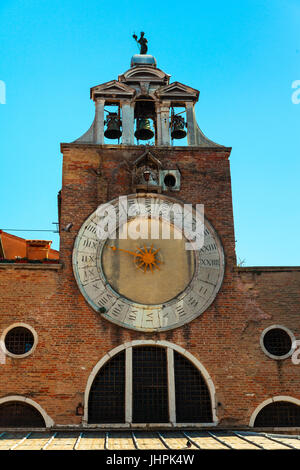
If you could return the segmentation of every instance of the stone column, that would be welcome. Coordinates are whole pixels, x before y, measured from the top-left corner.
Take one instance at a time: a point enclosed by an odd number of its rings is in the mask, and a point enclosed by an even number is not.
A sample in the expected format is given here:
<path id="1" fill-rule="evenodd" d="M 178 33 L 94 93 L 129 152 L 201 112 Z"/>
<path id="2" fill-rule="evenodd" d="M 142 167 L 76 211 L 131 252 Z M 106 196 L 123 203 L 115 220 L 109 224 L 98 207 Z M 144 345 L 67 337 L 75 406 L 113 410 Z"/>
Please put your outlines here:
<path id="1" fill-rule="evenodd" d="M 175 423 L 176 421 L 176 408 L 175 387 L 174 365 L 174 350 L 170 348 L 167 348 L 167 357 L 168 379 L 168 386 L 169 414 L 169 418 L 171 423 Z"/>
<path id="2" fill-rule="evenodd" d="M 156 145 L 163 146 L 170 146 L 170 139 L 169 118 L 170 102 L 164 102 L 162 103 L 156 103 L 156 122 L 157 132 L 156 141 Z"/>
<path id="3" fill-rule="evenodd" d="M 95 114 L 94 135 L 94 143 L 100 145 L 104 144 L 104 108 L 105 100 L 103 99 L 96 99 L 95 104 L 96 109 Z"/>
<path id="4" fill-rule="evenodd" d="M 170 104 L 169 102 L 165 102 L 161 105 L 160 110 L 161 130 L 161 145 L 164 146 L 169 146 L 170 144 L 170 129 L 169 124 L 170 120 L 169 116 L 170 110 Z"/>
<path id="5" fill-rule="evenodd" d="M 132 347 L 128 348 L 126 348 L 125 353 L 125 385 L 126 383 L 125 392 L 125 422 L 127 423 L 131 423 L 132 421 Z"/>
<path id="6" fill-rule="evenodd" d="M 188 145 L 193 146 L 197 145 L 196 136 L 197 123 L 196 122 L 195 112 L 194 103 L 190 102 L 187 102 L 186 105 L 187 128 L 187 137 Z"/>
<path id="7" fill-rule="evenodd" d="M 122 112 L 122 144 L 125 145 L 134 145 L 134 104 L 129 101 L 123 101 L 125 102 L 121 102 Z"/>
<path id="8" fill-rule="evenodd" d="M 161 104 L 157 102 L 156 103 L 156 140 L 156 145 L 158 145 L 158 146 L 162 144 L 162 140 L 161 121 Z"/>

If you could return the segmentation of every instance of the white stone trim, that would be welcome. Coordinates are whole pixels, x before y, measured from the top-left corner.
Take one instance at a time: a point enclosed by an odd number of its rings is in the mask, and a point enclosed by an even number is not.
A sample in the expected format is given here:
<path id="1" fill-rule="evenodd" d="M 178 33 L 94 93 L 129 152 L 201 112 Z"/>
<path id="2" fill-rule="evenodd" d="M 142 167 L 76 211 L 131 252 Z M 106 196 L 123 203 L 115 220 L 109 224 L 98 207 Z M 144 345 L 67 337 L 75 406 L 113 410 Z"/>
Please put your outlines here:
<path id="1" fill-rule="evenodd" d="M 38 403 L 31 399 L 27 397 L 16 395 L 10 395 L 12 396 L 8 396 L 1 398 L 0 399 L 0 406 L 5 403 L 12 401 L 24 402 L 34 407 L 42 416 L 45 422 L 45 424 L 46 428 L 50 428 L 54 425 L 54 421 L 52 419 L 46 412 Z"/>
<path id="2" fill-rule="evenodd" d="M 108 361 L 116 354 L 127 349 L 142 345 L 154 345 L 164 347 L 167 349 L 167 357 L 170 358 L 168 351 L 170 349 L 174 351 L 175 350 L 192 362 L 194 366 L 198 369 L 206 382 L 209 391 L 211 402 L 213 423 L 208 423 L 205 425 L 214 426 L 218 424 L 215 387 L 212 380 L 208 372 L 198 359 L 182 347 L 164 340 L 135 340 L 118 346 L 103 356 L 94 367 L 89 377 L 88 378 L 84 396 L 84 410 L 83 425 L 89 427 L 94 425 L 88 425 L 88 403 L 90 390 L 93 382 L 98 372 L 104 365 Z M 131 409 L 127 409 L 127 402 L 129 394 L 129 389 L 125 389 L 125 395 L 126 399 L 125 408 L 125 414 L 126 422 L 132 413 Z M 170 426 L 176 425 L 175 419 L 175 408 L 168 407 L 170 411 Z M 169 380 L 173 378 L 168 373 L 169 389 L 172 385 Z M 128 366 L 126 357 L 130 357 L 126 355 L 125 358 L 126 370 Z M 131 425 L 132 415 L 129 423 L 125 422 L 126 426 Z M 173 400 L 169 394 L 169 405 Z M 189 426 L 189 424 L 184 424 L 180 423 L 180 426 Z M 198 426 L 204 426 L 204 423 L 199 423 Z M 174 407 L 175 407 L 175 391 L 174 393 Z M 171 418 L 174 418 L 174 422 L 171 421 Z M 133 426 L 137 426 L 135 422 Z M 129 374 L 128 369 L 126 374 Z M 143 424 L 144 427 L 147 424 Z"/>
<path id="3" fill-rule="evenodd" d="M 145 430 L 145 428 L 153 430 L 184 428 L 204 429 L 209 428 L 215 428 L 217 423 L 211 422 L 209 423 L 179 423 L 178 425 L 175 423 L 117 423 L 89 424 L 83 423 L 83 427 L 89 429 L 103 429 L 101 430 L 108 429 L 106 430 L 115 429 L 141 429 Z M 67 427 L 67 426 L 71 428 L 79 425 L 56 425 L 56 427 Z"/>
<path id="4" fill-rule="evenodd" d="M 95 102 L 95 109 L 94 130 L 94 143 L 99 145 L 104 144 L 104 110 L 105 100 L 101 98 L 97 98 Z"/>
<path id="5" fill-rule="evenodd" d="M 175 423 L 176 421 L 176 404 L 175 385 L 174 362 L 174 349 L 170 348 L 167 348 L 167 370 L 168 378 L 169 410 L 169 419 L 171 423 Z"/>
<path id="6" fill-rule="evenodd" d="M 255 420 L 259 412 L 266 406 L 271 403 L 279 401 L 284 401 L 293 403 L 299 406 L 300 406 L 300 400 L 293 397 L 287 396 L 281 395 L 283 396 L 277 396 L 269 398 L 264 401 L 259 405 L 257 407 L 252 414 L 250 420 L 249 425 L 250 427 L 254 427 Z"/>
<path id="7" fill-rule="evenodd" d="M 186 109 L 187 129 L 187 136 L 188 146 L 193 146 L 197 145 L 196 138 L 196 128 L 197 124 L 195 114 L 195 103 L 191 102 L 186 102 Z"/>
<path id="8" fill-rule="evenodd" d="M 170 106 L 170 102 L 168 101 L 164 101 L 164 102 L 160 104 L 160 116 L 161 134 L 160 136 L 161 140 L 160 145 L 165 146 L 169 146 L 170 144 L 170 131 L 169 122 Z"/>
<path id="9" fill-rule="evenodd" d="M 134 145 L 134 104 L 129 101 L 121 101 L 122 115 L 122 134 L 121 141 L 123 145 Z"/>
<path id="10" fill-rule="evenodd" d="M 22 322 L 18 322 L 12 324 L 3 331 L 1 336 L 0 345 L 0 346 L 3 351 L 5 355 L 18 359 L 21 359 L 26 357 L 32 354 L 36 348 L 36 347 L 38 343 L 38 336 L 34 328 L 27 324 Z M 34 342 L 32 348 L 27 352 L 23 354 L 16 354 L 12 353 L 6 349 L 5 342 L 5 338 L 8 332 L 15 327 L 23 327 L 29 330 L 30 330 L 33 335 L 34 339 Z"/>
<path id="11" fill-rule="evenodd" d="M 125 353 L 125 422 L 127 423 L 131 423 L 132 421 L 132 398 L 131 400 L 132 394 L 132 348 L 126 348 Z"/>
<path id="12" fill-rule="evenodd" d="M 260 344 L 261 348 L 266 355 L 272 359 L 279 360 L 283 360 L 291 356 L 296 348 L 295 343 L 296 339 L 294 335 L 289 329 L 284 326 L 275 324 L 277 325 L 272 325 L 263 330 L 260 337 Z M 272 354 L 268 352 L 264 345 L 264 342 L 263 342 L 265 334 L 272 329 L 281 329 L 285 331 L 290 337 L 291 341 L 291 347 L 290 351 L 286 354 L 282 356 L 277 356 Z"/>

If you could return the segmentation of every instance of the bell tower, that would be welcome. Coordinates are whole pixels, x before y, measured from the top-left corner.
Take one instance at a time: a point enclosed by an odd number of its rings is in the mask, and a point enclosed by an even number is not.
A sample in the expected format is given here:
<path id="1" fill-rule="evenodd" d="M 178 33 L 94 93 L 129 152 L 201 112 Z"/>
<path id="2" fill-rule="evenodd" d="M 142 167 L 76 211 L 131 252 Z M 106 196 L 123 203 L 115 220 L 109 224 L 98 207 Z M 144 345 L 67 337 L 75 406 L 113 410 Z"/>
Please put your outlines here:
<path id="1" fill-rule="evenodd" d="M 231 150 L 208 139 L 197 124 L 195 114 L 200 92 L 176 81 L 158 67 L 155 57 L 149 55 L 145 35 L 140 33 L 140 54 L 132 56 L 130 68 L 115 80 L 92 87 L 90 96 L 95 104 L 95 117 L 89 130 L 75 141 L 61 144 L 63 158 L 62 187 L 59 197 L 60 258 L 53 263 L 46 259 L 2 259 L 0 274 L 2 288 L 1 341 L 5 348 L 5 361 L 1 368 L 0 424 L 39 427 L 43 425 L 82 432 L 82 440 L 87 440 L 84 431 L 89 428 L 108 432 L 122 429 L 141 439 L 135 431 L 190 429 L 201 432 L 206 428 L 233 429 L 282 425 L 299 429 L 299 395 L 295 389 L 298 366 L 291 361 L 293 339 L 299 337 L 299 268 L 279 267 L 236 267 L 236 258 L 229 159 Z M 200 225 L 203 238 L 197 244 L 197 222 L 202 207 Z M 73 441 L 75 449 L 81 437 Z"/>
<path id="2" fill-rule="evenodd" d="M 112 143 L 124 146 L 145 144 L 167 147 L 172 146 L 186 137 L 188 146 L 218 146 L 204 135 L 197 124 L 195 114 L 195 105 L 199 98 L 199 91 L 179 82 L 170 83 L 170 76 L 158 68 L 156 60 L 152 55 L 142 54 L 135 54 L 131 60 L 131 68 L 114 80 L 92 87 L 90 95 L 95 104 L 95 118 L 90 130 L 74 142 L 81 143 L 91 143 L 100 145 Z"/>
<path id="3" fill-rule="evenodd" d="M 88 131 L 71 143 L 62 143 L 61 147 L 64 157 L 64 172 L 61 196 L 61 257 L 68 256 L 72 245 L 64 245 L 71 236 L 62 229 L 71 223 L 77 231 L 85 219 L 98 206 L 122 195 L 137 193 L 159 193 L 175 197 L 186 203 L 204 205 L 205 215 L 215 227 L 223 240 L 226 256 L 226 265 L 235 266 L 235 250 L 229 160 L 231 149 L 218 144 L 207 138 L 201 130 L 196 120 L 195 109 L 199 99 L 200 91 L 177 81 L 171 82 L 171 76 L 158 68 L 156 58 L 148 53 L 132 55 L 130 68 L 115 79 L 91 88 L 90 97 L 95 104 L 95 117 Z"/>
<path id="4" fill-rule="evenodd" d="M 61 279 L 61 289 L 68 297 L 75 299 L 70 311 L 74 324 L 88 324 L 88 347 L 84 353 L 88 364 L 95 364 L 115 347 L 134 345 L 127 350 L 125 363 L 130 367 L 135 367 L 130 355 L 142 353 L 135 345 L 143 344 L 152 348 L 157 341 L 163 348 L 166 343 L 183 348 L 206 363 L 214 371 L 214 360 L 207 350 L 207 341 L 215 341 L 216 318 L 225 313 L 232 297 L 232 286 L 236 262 L 229 163 L 231 148 L 220 145 L 207 138 L 196 123 L 195 110 L 199 97 L 199 91 L 179 82 L 171 82 L 171 76 L 158 68 L 156 59 L 147 53 L 133 55 L 129 69 L 115 79 L 91 88 L 90 96 L 95 104 L 95 117 L 89 130 L 73 142 L 60 144 L 63 155 L 63 183 L 61 193 L 60 238 L 60 258 L 64 267 Z M 158 239 L 151 233 L 146 240 L 123 238 L 100 240 L 97 231 L 103 208 L 110 207 L 119 215 L 123 199 L 131 211 L 145 207 L 144 219 L 148 230 L 150 226 L 149 208 L 156 205 L 161 211 L 157 219 L 158 230 L 169 230 L 171 239 Z M 171 219 L 167 221 L 164 215 L 175 208 L 183 214 L 185 206 L 189 206 L 194 224 L 198 204 L 204 207 L 204 243 L 202 248 L 190 251 L 186 250 L 187 234 Z M 200 409 L 186 418 L 180 417 L 178 396 L 177 412 L 174 407 L 174 388 L 170 381 L 165 411 L 170 422 L 202 422 L 217 422 L 216 397 L 211 390 L 204 418 Z M 149 408 L 146 401 L 139 413 L 135 410 L 136 392 L 130 395 L 128 390 L 125 400 L 125 415 L 121 419 L 130 425 L 138 423 L 147 423 L 149 419 L 142 411 Z M 84 424 L 101 423 L 104 418 L 96 413 L 100 402 L 95 404 L 87 391 L 85 395 Z M 174 372 L 170 364 L 178 357 L 170 348 L 163 351 L 168 355 L 169 379 Z M 129 216 L 122 226 L 129 231 L 138 218 Z M 154 419 L 159 423 L 167 419 L 158 413 Z M 159 409 L 160 398 L 158 396 L 152 413 Z M 127 369 L 125 382 L 130 383 L 130 374 Z M 116 397 L 112 410 L 120 402 Z M 192 406 L 199 407 L 198 398 Z"/>
<path id="5" fill-rule="evenodd" d="M 199 99 L 200 91 L 177 81 L 171 82 L 171 76 L 158 68 L 156 58 L 148 53 L 139 53 L 131 58 L 130 68 L 115 79 L 91 88 L 90 97 L 95 104 L 95 117 L 88 131 L 71 143 L 60 145 L 64 156 L 64 181 L 72 182 L 71 186 L 75 189 L 79 181 L 78 194 L 82 194 L 73 216 L 75 192 L 70 192 L 69 186 L 62 187 L 62 203 L 60 220 L 62 228 L 71 223 L 75 226 L 82 206 L 83 214 L 77 225 L 78 228 L 88 214 L 98 205 L 121 195 L 144 192 L 161 193 L 177 197 L 187 203 L 204 205 L 206 215 L 213 224 L 220 225 L 221 237 L 223 231 L 225 236 L 224 245 L 228 244 L 227 263 L 230 258 L 235 265 L 235 255 L 229 159 L 231 149 L 214 142 L 204 135 L 196 120 L 195 108 Z M 63 256 L 65 232 L 61 232 L 61 250 Z"/>

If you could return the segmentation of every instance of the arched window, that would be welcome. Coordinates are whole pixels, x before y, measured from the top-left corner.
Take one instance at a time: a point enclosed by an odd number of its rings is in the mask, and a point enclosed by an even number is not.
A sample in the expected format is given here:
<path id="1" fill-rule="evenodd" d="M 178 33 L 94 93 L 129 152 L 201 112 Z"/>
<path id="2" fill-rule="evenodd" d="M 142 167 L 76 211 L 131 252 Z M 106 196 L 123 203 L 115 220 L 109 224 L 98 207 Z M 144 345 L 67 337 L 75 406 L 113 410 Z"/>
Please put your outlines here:
<path id="1" fill-rule="evenodd" d="M 294 403 L 285 401 L 275 401 L 263 407 L 257 415 L 254 423 L 254 427 L 291 427 L 300 426 L 300 406 Z"/>
<path id="2" fill-rule="evenodd" d="M 132 388 L 132 421 L 135 423 L 143 423 L 147 422 L 160 423 L 166 423 L 169 421 L 168 398 L 167 356 L 164 348 L 152 346 L 145 346 L 143 347 L 137 347 L 133 348 L 132 367 L 133 371 Z"/>
<path id="3" fill-rule="evenodd" d="M 89 424 L 118 423 L 213 423 L 212 405 L 209 388 L 199 369 L 187 358 L 177 351 L 170 347 L 164 347 L 157 344 L 144 344 L 133 346 L 128 344 L 122 351 L 113 356 L 101 361 L 102 367 L 95 372 L 91 386 L 88 392 L 88 413 L 87 420 Z"/>
<path id="4" fill-rule="evenodd" d="M 94 381 L 90 391 L 89 402 L 89 423 L 121 423 L 125 422 L 125 350 L 116 355 L 101 368 Z"/>
<path id="5" fill-rule="evenodd" d="M 203 422 L 208 423 L 212 421 L 212 413 L 210 396 L 207 385 L 202 376 L 193 364 L 180 354 L 174 350 L 175 382 L 176 408 L 177 422 L 191 423 L 196 422 L 200 423 Z"/>
<path id="6" fill-rule="evenodd" d="M 38 410 L 34 407 L 26 403 L 19 401 L 8 401 L 0 405 L 0 427 L 6 428 L 17 427 L 36 427 L 40 428 L 45 427 L 45 422 L 42 416 Z"/>

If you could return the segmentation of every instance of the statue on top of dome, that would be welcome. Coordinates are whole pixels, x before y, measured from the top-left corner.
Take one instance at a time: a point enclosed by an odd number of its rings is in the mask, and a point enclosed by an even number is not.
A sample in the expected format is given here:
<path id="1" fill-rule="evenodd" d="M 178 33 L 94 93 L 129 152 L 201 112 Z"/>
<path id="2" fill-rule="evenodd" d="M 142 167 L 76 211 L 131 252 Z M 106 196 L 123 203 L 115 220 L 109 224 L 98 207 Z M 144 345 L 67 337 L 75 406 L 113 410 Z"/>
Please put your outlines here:
<path id="1" fill-rule="evenodd" d="M 145 33 L 143 32 L 140 33 L 140 38 L 138 39 L 136 34 L 133 34 L 133 37 L 138 44 L 139 44 L 140 50 L 140 54 L 147 54 L 148 48 L 147 44 L 148 42 L 146 38 L 144 36 Z"/>

